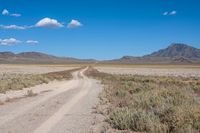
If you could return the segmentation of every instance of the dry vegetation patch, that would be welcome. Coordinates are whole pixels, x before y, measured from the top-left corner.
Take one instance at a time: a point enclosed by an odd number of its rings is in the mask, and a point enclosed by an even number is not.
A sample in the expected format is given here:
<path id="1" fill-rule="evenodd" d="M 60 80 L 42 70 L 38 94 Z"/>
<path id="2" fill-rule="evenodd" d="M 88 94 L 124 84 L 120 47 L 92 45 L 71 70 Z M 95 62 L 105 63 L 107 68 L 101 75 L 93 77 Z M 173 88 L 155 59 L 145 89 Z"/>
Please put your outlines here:
<path id="1" fill-rule="evenodd" d="M 200 100 L 197 94 L 199 94 L 200 90 L 200 78 L 171 77 L 161 76 L 149 76 L 127 75 L 113 75 L 99 72 L 91 67 L 86 73 L 87 75 L 97 79 L 101 80 L 104 85 L 104 90 L 101 95 L 102 103 L 108 105 L 106 113 L 104 114 L 108 116 L 107 122 L 111 124 L 113 128 L 120 130 L 130 130 L 136 132 L 163 133 L 200 133 Z"/>
<path id="2" fill-rule="evenodd" d="M 62 71 L 56 72 L 51 72 L 43 74 L 3 74 L 0 78 L 0 93 L 4 93 L 9 90 L 19 90 L 25 88 L 31 87 L 37 85 L 45 83 L 49 83 L 50 81 L 57 80 L 67 80 L 72 78 L 72 74 L 71 73 L 80 69 L 83 69 L 81 68 L 77 68 L 75 69 Z"/>

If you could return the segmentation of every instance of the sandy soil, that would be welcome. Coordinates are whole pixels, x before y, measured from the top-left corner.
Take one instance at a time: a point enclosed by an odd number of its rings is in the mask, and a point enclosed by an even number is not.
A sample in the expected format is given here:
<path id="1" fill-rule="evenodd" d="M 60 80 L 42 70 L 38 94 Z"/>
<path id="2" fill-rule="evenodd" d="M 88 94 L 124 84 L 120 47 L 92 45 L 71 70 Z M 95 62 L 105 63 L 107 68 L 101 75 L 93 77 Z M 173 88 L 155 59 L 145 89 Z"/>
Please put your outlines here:
<path id="1" fill-rule="evenodd" d="M 200 69 L 196 68 L 197 69 L 187 68 L 168 68 L 170 69 L 166 68 L 138 68 L 134 67 L 134 68 L 116 67 L 96 67 L 99 71 L 112 74 L 124 74 L 141 75 L 149 75 L 166 76 L 176 76 L 193 77 L 200 77 Z"/>
<path id="2" fill-rule="evenodd" d="M 85 77 L 83 73 L 86 70 L 81 70 L 73 73 L 73 80 L 67 81 L 60 81 L 62 82 L 55 81 L 51 83 L 30 88 L 33 92 L 38 94 L 36 96 L 17 99 L 11 102 L 7 102 L 3 105 L 0 105 L 0 133 L 62 133 L 67 133 L 90 132 L 93 122 L 94 124 L 96 114 L 91 113 L 94 111 L 93 108 L 98 102 L 98 95 L 102 87 L 98 81 Z M 14 94 L 13 92 L 13 97 L 21 97 L 26 94 L 26 90 Z M 5 99 L 6 96 L 8 97 L 12 94 L 5 96 L 0 96 L 0 98 Z"/>
<path id="3" fill-rule="evenodd" d="M 44 66 L 40 65 L 42 66 L 36 65 L 0 65 L 0 75 L 5 73 L 8 74 L 39 74 L 58 71 L 68 70 L 76 68 L 77 67 L 65 66 Z"/>

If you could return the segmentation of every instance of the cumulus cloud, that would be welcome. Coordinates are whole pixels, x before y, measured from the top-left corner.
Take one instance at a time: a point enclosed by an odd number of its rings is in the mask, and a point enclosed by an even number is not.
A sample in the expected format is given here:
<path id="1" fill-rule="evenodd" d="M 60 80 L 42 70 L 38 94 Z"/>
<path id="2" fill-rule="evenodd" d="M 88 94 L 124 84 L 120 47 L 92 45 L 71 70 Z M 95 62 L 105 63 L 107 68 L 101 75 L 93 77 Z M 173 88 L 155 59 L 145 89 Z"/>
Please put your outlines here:
<path id="1" fill-rule="evenodd" d="M 71 22 L 67 24 L 69 25 L 66 27 L 70 28 L 74 28 L 81 27 L 82 26 L 81 22 L 80 22 L 77 20 L 73 20 L 75 19 L 71 20 Z"/>
<path id="2" fill-rule="evenodd" d="M 20 17 L 21 15 L 22 14 L 16 13 L 10 14 L 10 12 L 6 9 L 5 8 L 2 12 L 2 15 L 7 16 Z"/>
<path id="3" fill-rule="evenodd" d="M 162 14 L 165 16 L 172 16 L 177 14 L 177 10 L 176 12 L 175 10 L 170 12 L 167 11 Z"/>
<path id="4" fill-rule="evenodd" d="M 9 11 L 6 9 L 5 8 L 2 12 L 2 15 L 7 16 L 5 15 L 9 15 Z"/>
<path id="5" fill-rule="evenodd" d="M 52 19 L 47 17 L 45 18 L 44 18 L 38 21 L 36 24 L 27 26 L 21 26 L 13 24 L 11 25 L 0 25 L 0 29 L 15 30 L 22 30 L 34 28 L 39 28 L 43 27 L 50 28 L 57 28 L 64 27 L 63 23 L 61 23 L 55 19 Z M 82 23 L 77 20 L 72 19 L 67 25 L 67 28 L 77 28 L 83 26 Z"/>
<path id="6" fill-rule="evenodd" d="M 19 30 L 23 30 L 33 28 L 39 28 L 43 27 L 50 28 L 55 28 L 64 27 L 64 25 L 57 21 L 57 20 L 49 18 L 43 18 L 34 25 L 26 26 L 19 26 L 14 24 L 12 25 L 0 25 L 0 29 L 8 29 Z"/>
<path id="7" fill-rule="evenodd" d="M 20 43 L 21 43 L 21 41 L 14 38 L 11 38 L 7 39 L 0 39 L 0 44 L 3 45 L 7 46 L 14 45 Z"/>
<path id="8" fill-rule="evenodd" d="M 19 30 L 23 30 L 27 28 L 26 26 L 22 26 L 12 25 L 0 25 L 0 28 L 3 29 L 10 29 Z"/>
<path id="9" fill-rule="evenodd" d="M 35 27 L 43 27 L 54 28 L 63 27 L 63 25 L 55 19 L 48 18 L 44 18 L 42 19 L 38 22 L 36 23 Z"/>
<path id="10" fill-rule="evenodd" d="M 35 40 L 27 40 L 26 43 L 29 44 L 38 44 L 39 42 Z"/>

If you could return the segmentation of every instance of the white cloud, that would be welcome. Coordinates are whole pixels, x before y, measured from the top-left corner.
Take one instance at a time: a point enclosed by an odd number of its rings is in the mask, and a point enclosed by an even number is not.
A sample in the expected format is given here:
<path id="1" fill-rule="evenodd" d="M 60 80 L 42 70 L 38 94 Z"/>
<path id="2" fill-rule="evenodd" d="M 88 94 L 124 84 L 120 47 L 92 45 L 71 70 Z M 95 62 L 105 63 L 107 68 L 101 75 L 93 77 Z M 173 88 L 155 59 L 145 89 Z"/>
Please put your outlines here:
<path id="1" fill-rule="evenodd" d="M 38 44 L 39 42 L 35 40 L 27 40 L 26 43 L 29 44 Z"/>
<path id="2" fill-rule="evenodd" d="M 20 17 L 21 15 L 22 14 L 16 13 L 10 14 L 8 10 L 6 9 L 5 8 L 2 12 L 2 15 L 7 16 Z"/>
<path id="3" fill-rule="evenodd" d="M 54 28 L 63 27 L 63 25 L 61 23 L 54 19 L 48 18 L 44 18 L 38 22 L 37 23 L 35 26 L 36 27 L 45 27 Z"/>
<path id="4" fill-rule="evenodd" d="M 55 19 L 52 19 L 47 17 L 45 18 L 44 18 L 39 21 L 34 25 L 26 26 L 21 26 L 13 24 L 11 25 L 0 25 L 0 29 L 17 30 L 22 30 L 34 28 L 46 27 L 47 28 L 57 28 L 64 27 L 64 25 L 65 24 L 61 23 Z M 75 28 L 83 26 L 82 23 L 77 20 L 72 19 L 70 22 L 69 24 L 68 22 L 67 28 Z"/>
<path id="5" fill-rule="evenodd" d="M 13 45 L 20 43 L 21 43 L 21 41 L 14 38 L 11 38 L 7 39 L 0 39 L 0 45 L 4 45 L 8 46 Z"/>
<path id="6" fill-rule="evenodd" d="M 81 27 L 83 25 L 77 20 L 71 20 L 71 22 L 67 24 L 69 25 L 66 27 L 70 28 L 74 28 Z"/>
<path id="7" fill-rule="evenodd" d="M 168 12 L 164 12 L 163 14 L 164 16 L 168 15 Z"/>
<path id="8" fill-rule="evenodd" d="M 10 16 L 19 17 L 22 15 L 20 14 L 16 13 L 14 14 L 10 14 Z"/>
<path id="9" fill-rule="evenodd" d="M 42 19 L 35 24 L 36 25 L 24 26 L 19 26 L 14 24 L 12 25 L 0 25 L 0 29 L 8 29 L 19 30 L 23 30 L 33 28 L 38 28 L 42 27 L 51 28 L 55 28 L 64 27 L 64 25 L 57 21 L 57 20 L 49 18 L 45 18 L 43 19 Z"/>
<path id="10" fill-rule="evenodd" d="M 9 11 L 6 9 L 5 8 L 2 12 L 2 15 L 7 16 L 5 15 L 9 15 Z"/>
<path id="11" fill-rule="evenodd" d="M 167 11 L 162 14 L 165 16 L 172 16 L 177 14 L 177 10 L 176 12 L 175 10 L 170 12 Z"/>
<path id="12" fill-rule="evenodd" d="M 12 46 L 13 45 L 22 43 L 31 44 L 38 44 L 39 42 L 35 40 L 33 40 L 21 41 L 14 38 L 11 38 L 7 39 L 0 39 L 0 45 L 8 46 Z"/>
<path id="13" fill-rule="evenodd" d="M 173 10 L 175 11 L 170 12 L 169 15 L 176 15 L 177 13 L 177 11 Z"/>
<path id="14" fill-rule="evenodd" d="M 0 25 L 0 28 L 3 29 L 10 29 L 19 30 L 23 30 L 27 28 L 26 26 L 22 26 L 12 25 Z"/>

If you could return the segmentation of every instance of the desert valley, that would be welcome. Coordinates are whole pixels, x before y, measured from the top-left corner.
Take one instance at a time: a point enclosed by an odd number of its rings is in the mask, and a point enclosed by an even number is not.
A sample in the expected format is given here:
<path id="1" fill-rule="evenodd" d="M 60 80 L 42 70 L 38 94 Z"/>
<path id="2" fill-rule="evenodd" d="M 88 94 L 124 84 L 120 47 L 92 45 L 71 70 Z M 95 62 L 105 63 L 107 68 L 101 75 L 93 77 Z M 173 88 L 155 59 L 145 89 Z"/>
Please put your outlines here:
<path id="1" fill-rule="evenodd" d="M 16 54 L 8 52 L 4 52 L 0 53 L 0 59 L 2 63 L 0 66 L 1 70 L 0 75 L 1 79 L 0 84 L 0 131 L 3 133 L 25 133 L 29 132 L 40 133 L 55 132 L 59 133 L 72 132 L 128 132 L 132 131 L 147 132 L 191 132 L 198 132 L 200 128 L 198 122 L 200 117 L 199 113 L 200 107 L 199 100 L 200 88 L 200 71 L 199 60 L 200 50 L 181 44 L 176 44 L 147 56 L 139 57 L 133 57 L 127 56 L 120 59 L 107 61 L 85 60 L 62 57 L 57 57 L 35 52 L 24 53 Z M 150 58 L 147 63 L 147 58 Z"/>
<path id="2" fill-rule="evenodd" d="M 0 133 L 200 133 L 200 20 L 200 0 L 55 0 L 0 0 Z"/>

